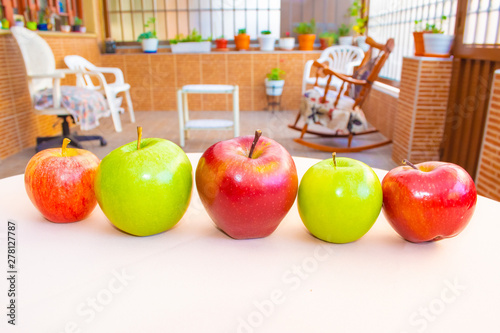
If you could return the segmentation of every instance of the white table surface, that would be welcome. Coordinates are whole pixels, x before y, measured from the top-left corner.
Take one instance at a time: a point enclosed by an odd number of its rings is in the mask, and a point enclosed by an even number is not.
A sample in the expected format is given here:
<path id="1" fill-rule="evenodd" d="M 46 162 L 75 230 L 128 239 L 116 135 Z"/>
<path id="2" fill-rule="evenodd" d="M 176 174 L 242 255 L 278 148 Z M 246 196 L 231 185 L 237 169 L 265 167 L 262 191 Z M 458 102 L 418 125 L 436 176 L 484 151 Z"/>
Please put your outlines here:
<path id="1" fill-rule="evenodd" d="M 325 243 L 311 236 L 300 221 L 296 203 L 271 237 L 252 240 L 233 240 L 215 228 L 201 204 L 195 188 L 188 212 L 174 229 L 158 235 L 140 238 L 125 234 L 111 226 L 98 206 L 87 220 L 70 224 L 56 224 L 45 221 L 27 198 L 22 175 L 0 180 L 0 252 L 2 276 L 7 276 L 6 240 L 7 218 L 17 221 L 18 247 L 18 326 L 7 325 L 6 307 L 2 306 L 0 332 L 328 332 L 500 332 L 500 203 L 479 196 L 475 214 L 469 225 L 458 237 L 428 244 L 413 244 L 405 241 L 395 233 L 381 214 L 372 229 L 361 239 L 353 243 L 341 245 Z M 300 178 L 318 160 L 295 158 Z M 0 304 L 7 305 L 7 280 L 2 277 L 0 284 Z M 201 154 L 188 154 L 194 169 Z M 386 171 L 376 170 L 381 180 Z"/>

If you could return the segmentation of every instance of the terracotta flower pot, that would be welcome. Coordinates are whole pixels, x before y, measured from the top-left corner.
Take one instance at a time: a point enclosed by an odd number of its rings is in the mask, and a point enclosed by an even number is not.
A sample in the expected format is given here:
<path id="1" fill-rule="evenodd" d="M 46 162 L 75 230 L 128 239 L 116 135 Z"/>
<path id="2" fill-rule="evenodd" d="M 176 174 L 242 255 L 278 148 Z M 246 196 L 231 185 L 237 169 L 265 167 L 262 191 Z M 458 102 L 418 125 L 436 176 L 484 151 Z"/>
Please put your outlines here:
<path id="1" fill-rule="evenodd" d="M 247 34 L 240 34 L 236 36 L 235 37 L 235 41 L 236 49 L 239 50 L 248 50 L 250 46 L 250 36 Z"/>
<path id="2" fill-rule="evenodd" d="M 299 50 L 309 51 L 314 49 L 314 43 L 316 36 L 315 34 L 301 34 L 299 35 L 298 36 L 299 46 Z"/>
<path id="3" fill-rule="evenodd" d="M 425 51 L 423 34 L 426 33 L 431 33 L 428 31 L 423 31 L 421 32 L 413 32 L 414 39 L 415 51 L 414 55 L 417 56 L 423 56 L 425 55 Z"/>
<path id="4" fill-rule="evenodd" d="M 216 46 L 216 48 L 219 49 L 227 49 L 227 43 L 228 43 L 227 39 L 217 39 L 215 40 Z"/>
<path id="5" fill-rule="evenodd" d="M 324 38 L 320 38 L 320 49 L 323 50 L 333 45 L 333 43 L 334 39 L 331 37 L 328 37 Z"/>

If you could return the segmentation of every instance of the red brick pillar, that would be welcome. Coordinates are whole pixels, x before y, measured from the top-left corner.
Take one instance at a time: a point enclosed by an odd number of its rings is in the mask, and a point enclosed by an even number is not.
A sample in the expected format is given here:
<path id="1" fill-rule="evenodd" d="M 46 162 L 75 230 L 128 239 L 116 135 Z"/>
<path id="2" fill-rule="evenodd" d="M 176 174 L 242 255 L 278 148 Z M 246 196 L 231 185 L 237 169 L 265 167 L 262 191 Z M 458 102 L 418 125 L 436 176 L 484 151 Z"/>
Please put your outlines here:
<path id="1" fill-rule="evenodd" d="M 392 159 L 400 165 L 402 159 L 407 159 L 415 163 L 433 160 L 439 160 L 439 150 L 444 131 L 445 120 L 452 70 L 452 59 L 447 59 L 422 57 L 405 57 L 403 61 L 401 81 L 397 112 L 394 125 Z"/>
<path id="2" fill-rule="evenodd" d="M 500 70 L 496 70 L 493 79 L 487 118 L 483 137 L 483 141 L 479 159 L 479 164 L 476 176 L 476 182 L 478 193 L 489 197 L 500 202 Z"/>

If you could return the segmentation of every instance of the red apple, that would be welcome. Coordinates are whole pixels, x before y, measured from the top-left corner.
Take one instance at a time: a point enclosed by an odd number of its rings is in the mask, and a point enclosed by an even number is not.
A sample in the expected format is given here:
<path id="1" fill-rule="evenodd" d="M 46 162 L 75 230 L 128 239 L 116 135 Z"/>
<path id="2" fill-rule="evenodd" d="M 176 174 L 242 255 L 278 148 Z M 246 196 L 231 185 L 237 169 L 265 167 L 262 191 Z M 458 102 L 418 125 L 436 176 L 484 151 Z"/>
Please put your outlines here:
<path id="1" fill-rule="evenodd" d="M 34 205 L 47 220 L 54 222 L 72 222 L 79 221 L 87 217 L 93 210 L 97 203 L 94 191 L 94 179 L 100 160 L 92 153 L 86 150 L 66 147 L 70 140 L 65 138 L 61 148 L 46 149 L 41 151 L 31 158 L 25 170 L 25 185 L 28 196 Z"/>
<path id="2" fill-rule="evenodd" d="M 468 173 L 461 167 L 452 163 L 436 162 L 426 162 L 414 165 L 406 160 L 402 162 L 408 165 L 397 167 L 389 172 L 382 181 L 383 197 L 383 209 L 385 217 L 391 225 L 404 239 L 415 243 L 438 240 L 456 236 L 465 228 L 472 216 L 476 206 L 477 194 L 474 182 Z"/>
<path id="3" fill-rule="evenodd" d="M 296 196 L 298 187 L 298 180 L 296 168 L 293 160 L 289 153 L 280 144 L 273 140 L 265 137 L 260 138 L 260 131 L 257 131 L 255 137 L 245 136 L 219 142 L 213 145 L 204 152 L 198 164 L 196 172 L 196 184 L 200 198 L 208 213 L 216 225 L 229 236 L 236 239 L 242 239 L 266 237 L 274 231 L 292 206 Z"/>

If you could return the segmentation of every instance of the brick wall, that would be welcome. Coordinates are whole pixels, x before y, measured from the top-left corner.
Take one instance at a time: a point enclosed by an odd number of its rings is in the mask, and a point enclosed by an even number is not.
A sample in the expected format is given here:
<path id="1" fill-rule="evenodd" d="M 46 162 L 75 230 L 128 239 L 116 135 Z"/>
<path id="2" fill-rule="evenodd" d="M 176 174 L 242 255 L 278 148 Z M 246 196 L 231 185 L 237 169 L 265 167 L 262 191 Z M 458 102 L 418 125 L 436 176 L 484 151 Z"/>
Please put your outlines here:
<path id="1" fill-rule="evenodd" d="M 369 123 L 379 130 L 386 138 L 391 139 L 393 138 L 394 124 L 397 112 L 398 102 L 398 97 L 388 93 L 376 87 L 373 87 L 369 95 L 363 105 L 363 110 Z"/>
<path id="2" fill-rule="evenodd" d="M 0 148 L 0 159 L 14 154 L 25 148 L 34 146 L 36 137 L 41 136 L 57 135 L 60 131 L 60 126 L 52 127 L 56 121 L 56 116 L 38 116 L 33 112 L 31 99 L 29 95 L 26 74 L 21 54 L 16 42 L 9 33 L 0 33 Z M 64 55 L 75 54 L 83 56 L 100 65 L 100 55 L 95 37 L 82 35 L 64 35 L 54 36 L 49 33 L 43 36 L 53 50 L 58 68 L 66 68 L 63 61 Z M 72 79 L 65 82 L 70 84 Z"/>
<path id="3" fill-rule="evenodd" d="M 500 70 L 496 70 L 494 75 L 491 92 L 490 102 L 483 140 L 478 169 L 476 177 L 476 182 L 478 193 L 482 195 L 487 196 L 495 200 L 500 201 Z"/>
<path id="4" fill-rule="evenodd" d="M 302 78 L 304 65 L 307 60 L 319 58 L 319 52 L 282 52 L 276 51 L 271 53 L 244 53 L 238 52 L 199 54 L 174 54 L 162 52 L 155 54 L 130 53 L 118 54 L 104 54 L 101 58 L 102 65 L 108 67 L 118 67 L 123 70 L 126 82 L 132 85 L 131 94 L 135 110 L 176 110 L 176 90 L 187 84 L 229 84 L 238 85 L 240 90 L 240 109 L 246 111 L 262 111 L 267 105 L 264 82 L 266 75 L 272 68 L 279 67 L 286 72 L 285 79 L 285 85 L 282 98 L 282 108 L 286 110 L 298 110 L 300 103 Z M 194 94 L 189 96 L 188 102 L 190 110 L 232 110 L 232 97 L 228 95 L 202 95 Z"/>
<path id="5" fill-rule="evenodd" d="M 451 79 L 452 63 L 450 59 L 415 57 L 404 57 L 403 63 L 397 114 L 396 116 L 393 137 L 393 148 L 392 157 L 395 162 L 399 163 L 405 158 L 415 163 L 433 160 L 439 160 L 439 150 L 444 130 L 446 110 Z"/>

